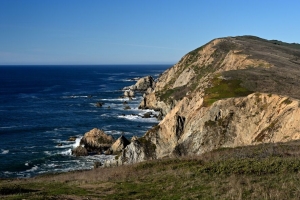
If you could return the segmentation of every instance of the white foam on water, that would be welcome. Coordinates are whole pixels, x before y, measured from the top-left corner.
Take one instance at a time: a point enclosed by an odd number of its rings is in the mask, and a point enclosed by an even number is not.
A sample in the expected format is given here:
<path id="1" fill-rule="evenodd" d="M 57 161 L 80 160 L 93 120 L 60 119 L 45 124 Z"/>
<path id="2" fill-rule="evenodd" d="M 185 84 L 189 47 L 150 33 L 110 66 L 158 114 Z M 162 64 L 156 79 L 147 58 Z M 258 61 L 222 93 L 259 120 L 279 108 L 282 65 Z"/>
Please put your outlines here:
<path id="1" fill-rule="evenodd" d="M 7 129 L 16 128 L 18 126 L 7 126 L 3 127 L 0 127 L 2 129 Z"/>
<path id="2" fill-rule="evenodd" d="M 90 96 L 84 95 L 72 95 L 68 96 L 62 96 L 63 99 L 70 99 L 83 98 L 87 98 Z"/>
<path id="3" fill-rule="evenodd" d="M 9 152 L 9 150 L 7 150 L 1 149 L 1 153 L 0 154 L 8 154 Z"/>
<path id="4" fill-rule="evenodd" d="M 59 148 L 61 149 L 64 148 L 62 149 L 69 148 L 73 148 L 73 145 L 75 144 L 70 144 L 64 145 L 62 144 L 61 146 L 57 145 L 56 144 L 55 148 Z"/>
<path id="5" fill-rule="evenodd" d="M 126 116 L 121 115 L 117 117 L 119 118 L 123 118 L 131 121 L 144 122 L 160 122 L 155 118 L 143 118 L 139 115 L 124 115 Z"/>
<path id="6" fill-rule="evenodd" d="M 126 133 L 126 132 L 114 130 L 107 130 L 105 131 L 107 134 L 114 135 L 119 135 L 123 133 L 127 134 Z"/>
<path id="7" fill-rule="evenodd" d="M 103 101 L 130 101 L 130 99 L 126 97 L 122 98 L 118 98 L 108 99 L 100 99 Z M 134 100 L 138 98 L 134 97 L 132 99 Z"/>
<path id="8" fill-rule="evenodd" d="M 61 166 L 59 165 L 57 165 L 53 163 L 49 164 L 47 164 L 46 167 L 49 168 L 57 168 Z"/>
<path id="9" fill-rule="evenodd" d="M 23 148 L 28 149 L 33 149 L 37 147 L 35 146 L 26 146 Z"/>
<path id="10" fill-rule="evenodd" d="M 80 146 L 80 142 L 82 138 L 83 137 L 78 137 L 80 138 L 76 138 L 74 145 L 73 143 L 73 148 L 75 148 L 79 146 Z"/>
<path id="11" fill-rule="evenodd" d="M 108 117 L 110 116 L 106 113 L 99 115 L 102 117 Z"/>
<path id="12" fill-rule="evenodd" d="M 52 155 L 54 154 L 50 153 L 50 151 L 45 151 L 43 152 L 47 155 Z"/>
<path id="13" fill-rule="evenodd" d="M 36 166 L 34 166 L 30 169 L 26 170 L 26 172 L 33 172 L 37 170 L 38 170 L 39 167 L 35 165 Z"/>
<path id="14" fill-rule="evenodd" d="M 61 155 L 72 155 L 72 151 L 73 150 L 69 149 L 68 150 L 60 152 Z"/>

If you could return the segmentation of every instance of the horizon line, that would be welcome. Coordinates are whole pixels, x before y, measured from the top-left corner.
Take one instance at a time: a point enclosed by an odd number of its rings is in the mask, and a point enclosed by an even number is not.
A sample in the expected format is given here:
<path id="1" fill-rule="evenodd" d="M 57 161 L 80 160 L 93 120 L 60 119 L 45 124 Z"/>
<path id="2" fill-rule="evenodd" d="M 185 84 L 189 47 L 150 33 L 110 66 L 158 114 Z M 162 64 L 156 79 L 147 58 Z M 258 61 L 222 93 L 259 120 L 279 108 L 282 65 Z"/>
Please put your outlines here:
<path id="1" fill-rule="evenodd" d="M 137 65 L 173 65 L 176 63 L 162 63 L 144 64 L 140 63 L 142 64 L 0 64 L 0 66 L 105 66 L 116 65 L 120 66 Z"/>

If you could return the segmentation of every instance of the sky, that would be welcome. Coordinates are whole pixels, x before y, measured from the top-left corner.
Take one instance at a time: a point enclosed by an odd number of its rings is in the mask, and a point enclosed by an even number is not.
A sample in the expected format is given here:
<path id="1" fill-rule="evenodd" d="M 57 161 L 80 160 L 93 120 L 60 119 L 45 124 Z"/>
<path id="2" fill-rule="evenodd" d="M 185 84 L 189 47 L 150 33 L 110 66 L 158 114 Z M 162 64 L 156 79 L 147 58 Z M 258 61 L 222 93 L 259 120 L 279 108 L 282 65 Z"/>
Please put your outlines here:
<path id="1" fill-rule="evenodd" d="M 275 39 L 290 43 L 295 42 L 300 44 L 300 28 L 299 24 L 300 16 L 300 0 L 295 0 L 0 0 L 0 65 L 78 65 L 87 64 L 94 65 L 117 64 L 175 64 L 188 52 L 205 44 L 211 40 L 217 38 L 230 36 L 253 35 L 267 39 Z"/>

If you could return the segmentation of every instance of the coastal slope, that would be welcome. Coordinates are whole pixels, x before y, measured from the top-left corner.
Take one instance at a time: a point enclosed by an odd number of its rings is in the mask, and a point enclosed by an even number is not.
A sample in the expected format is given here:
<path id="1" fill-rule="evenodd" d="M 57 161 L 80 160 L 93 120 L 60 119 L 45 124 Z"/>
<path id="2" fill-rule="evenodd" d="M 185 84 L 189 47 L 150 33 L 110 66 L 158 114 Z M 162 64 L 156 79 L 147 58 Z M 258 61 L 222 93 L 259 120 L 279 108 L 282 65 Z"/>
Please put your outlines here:
<path id="1" fill-rule="evenodd" d="M 239 36 L 214 39 L 208 43 L 188 53 L 176 64 L 164 72 L 156 81 L 154 90 L 148 93 L 140 104 L 140 108 L 148 108 L 160 110 L 164 118 L 159 124 L 148 131 L 143 137 L 133 141 L 127 146 L 118 159 L 118 163 L 125 164 L 160 158 L 187 155 L 197 155 L 224 147 L 233 147 L 251 145 L 262 143 L 285 142 L 300 139 L 300 130 L 298 126 L 300 118 L 300 106 L 299 102 L 300 96 L 299 84 L 300 74 L 300 45 L 295 43 L 290 44 L 275 40 L 267 40 L 252 36 Z"/>

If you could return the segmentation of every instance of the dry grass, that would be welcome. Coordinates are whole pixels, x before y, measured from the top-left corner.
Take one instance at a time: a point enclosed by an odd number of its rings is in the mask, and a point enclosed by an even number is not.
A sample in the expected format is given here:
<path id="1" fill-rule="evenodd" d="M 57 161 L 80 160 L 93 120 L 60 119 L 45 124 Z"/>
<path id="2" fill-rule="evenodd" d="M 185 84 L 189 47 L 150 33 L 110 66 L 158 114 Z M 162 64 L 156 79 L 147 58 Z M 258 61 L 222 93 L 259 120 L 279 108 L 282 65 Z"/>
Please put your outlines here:
<path id="1" fill-rule="evenodd" d="M 24 179 L 0 180 L 0 198 L 3 199 L 300 199 L 300 188 L 299 184 L 300 178 L 300 141 L 295 142 L 276 144 L 266 144 L 254 146 L 228 149 L 221 149 L 199 156 L 157 160 L 127 166 L 123 166 L 112 168 L 103 168 L 86 171 L 81 171 L 52 175 L 50 174 L 28 179 Z"/>

